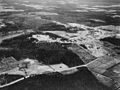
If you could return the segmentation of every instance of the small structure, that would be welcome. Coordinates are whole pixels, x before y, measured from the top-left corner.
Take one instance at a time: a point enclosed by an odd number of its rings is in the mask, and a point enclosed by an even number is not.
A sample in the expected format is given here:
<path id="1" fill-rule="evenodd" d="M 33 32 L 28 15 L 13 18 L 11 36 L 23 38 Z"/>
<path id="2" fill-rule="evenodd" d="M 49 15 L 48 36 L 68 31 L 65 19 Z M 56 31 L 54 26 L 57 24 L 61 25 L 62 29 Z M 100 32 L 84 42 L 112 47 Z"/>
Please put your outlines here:
<path id="1" fill-rule="evenodd" d="M 20 70 L 24 69 L 28 69 L 30 65 L 31 66 L 33 64 L 37 64 L 38 62 L 38 61 L 31 59 L 27 58 L 27 59 L 21 61 L 21 63 L 19 63 L 19 68 Z"/>

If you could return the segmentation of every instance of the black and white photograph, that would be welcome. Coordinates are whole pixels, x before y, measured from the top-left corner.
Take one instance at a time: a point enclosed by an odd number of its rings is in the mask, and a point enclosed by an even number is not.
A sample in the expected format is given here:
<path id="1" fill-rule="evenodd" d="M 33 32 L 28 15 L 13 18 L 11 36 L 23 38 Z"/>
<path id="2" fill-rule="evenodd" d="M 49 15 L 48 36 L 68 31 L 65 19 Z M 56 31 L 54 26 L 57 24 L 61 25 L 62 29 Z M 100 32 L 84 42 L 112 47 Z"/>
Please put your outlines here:
<path id="1" fill-rule="evenodd" d="M 120 90 L 120 0 L 0 0 L 0 90 Z"/>

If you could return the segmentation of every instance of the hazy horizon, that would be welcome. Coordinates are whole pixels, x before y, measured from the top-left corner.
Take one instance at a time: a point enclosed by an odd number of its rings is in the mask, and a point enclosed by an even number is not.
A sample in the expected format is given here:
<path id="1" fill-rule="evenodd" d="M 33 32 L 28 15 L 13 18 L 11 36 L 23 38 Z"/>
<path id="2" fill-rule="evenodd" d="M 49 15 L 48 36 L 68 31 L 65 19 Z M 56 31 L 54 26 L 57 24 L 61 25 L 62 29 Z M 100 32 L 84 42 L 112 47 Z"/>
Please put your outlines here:
<path id="1" fill-rule="evenodd" d="M 97 5 L 101 4 L 100 5 L 104 4 L 102 5 L 107 4 L 112 4 L 110 3 L 115 4 L 120 4 L 120 0 L 23 0 L 25 1 L 17 0 L 6 0 L 4 1 L 7 1 L 11 2 L 9 1 L 22 2 L 29 2 L 38 3 L 51 4 L 56 4 L 54 3 L 59 4 L 89 4 L 87 5 L 92 4 L 99 4 Z"/>

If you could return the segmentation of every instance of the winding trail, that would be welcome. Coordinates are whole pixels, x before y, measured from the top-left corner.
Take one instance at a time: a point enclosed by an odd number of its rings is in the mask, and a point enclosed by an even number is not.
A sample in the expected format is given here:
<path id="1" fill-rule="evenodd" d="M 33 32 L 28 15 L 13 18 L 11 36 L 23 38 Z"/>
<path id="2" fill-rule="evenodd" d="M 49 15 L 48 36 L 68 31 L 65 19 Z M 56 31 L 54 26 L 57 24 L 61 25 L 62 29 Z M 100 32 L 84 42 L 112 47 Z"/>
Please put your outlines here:
<path id="1" fill-rule="evenodd" d="M 29 78 L 29 76 L 26 76 L 24 79 L 24 77 L 19 79 L 7 84 L 0 86 L 0 88 L 4 88 L 4 87 L 12 85 L 16 83 L 25 79 L 25 78 Z"/>
<path id="2" fill-rule="evenodd" d="M 69 74 L 71 74 L 77 71 L 75 70 L 79 68 L 85 68 L 83 67 L 89 68 L 89 65 L 95 62 L 93 61 L 84 65 L 81 65 L 73 67 L 67 69 L 61 70 L 56 70 L 51 67 L 49 68 L 53 69 L 53 72 L 48 72 L 51 73 L 56 72 L 64 75 Z M 23 76 L 23 78 L 18 79 L 7 84 L 3 85 L 0 86 L 0 88 L 4 88 L 4 87 L 12 85 L 18 82 L 30 77 L 31 76 L 33 75 L 29 75 L 27 76 Z M 71 72 L 72 69 L 73 72 Z M 42 74 L 37 74 L 40 75 Z M 97 73 L 99 73 L 98 71 Z M 2 74 L 3 74 L 3 73 L 2 72 Z M 17 75 L 17 74 L 16 73 L 16 75 Z"/>

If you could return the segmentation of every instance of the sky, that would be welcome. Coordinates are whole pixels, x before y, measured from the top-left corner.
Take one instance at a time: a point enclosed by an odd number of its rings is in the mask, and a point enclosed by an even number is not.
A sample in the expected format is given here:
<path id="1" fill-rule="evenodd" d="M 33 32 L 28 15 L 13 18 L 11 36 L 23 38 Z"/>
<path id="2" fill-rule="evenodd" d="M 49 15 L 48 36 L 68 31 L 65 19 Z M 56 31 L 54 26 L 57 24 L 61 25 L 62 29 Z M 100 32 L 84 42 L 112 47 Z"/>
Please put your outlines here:
<path id="1" fill-rule="evenodd" d="M 115 4 L 120 3 L 120 0 L 8 0 L 11 1 L 15 1 L 24 2 L 28 1 L 29 2 L 42 3 L 53 3 L 66 4 L 84 4 L 82 3 L 90 4 L 95 2 L 97 4 L 102 4 L 109 3 L 107 4 L 112 3 L 117 3 Z"/>

